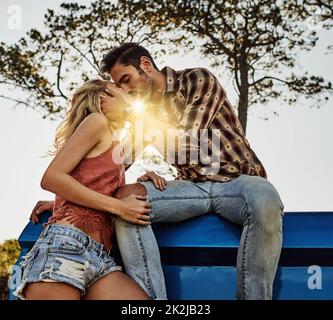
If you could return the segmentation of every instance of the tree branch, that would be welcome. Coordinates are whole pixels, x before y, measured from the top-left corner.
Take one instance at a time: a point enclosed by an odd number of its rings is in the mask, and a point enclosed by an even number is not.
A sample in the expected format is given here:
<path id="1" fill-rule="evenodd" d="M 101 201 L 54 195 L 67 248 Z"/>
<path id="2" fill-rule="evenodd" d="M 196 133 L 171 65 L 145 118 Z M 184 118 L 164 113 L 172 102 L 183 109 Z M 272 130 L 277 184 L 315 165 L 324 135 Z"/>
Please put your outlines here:
<path id="1" fill-rule="evenodd" d="M 87 57 L 84 53 L 73 44 L 66 38 L 66 42 L 73 48 L 78 52 L 79 52 L 82 57 L 96 70 L 99 75 L 100 70 L 99 72 L 99 70 Z"/>
<path id="2" fill-rule="evenodd" d="M 60 87 L 61 74 L 61 70 L 63 59 L 64 52 L 62 51 L 61 50 L 60 62 L 59 60 L 57 75 L 57 88 L 61 96 L 62 97 L 67 100 L 68 100 L 67 96 L 64 94 L 63 93 Z"/>
<path id="3" fill-rule="evenodd" d="M 9 85 L 10 86 L 18 87 L 24 89 L 26 89 L 26 87 L 22 85 L 15 83 L 10 82 L 5 80 L 1 80 L 0 83 L 1 84 Z"/>
<path id="4" fill-rule="evenodd" d="M 1 94 L 0 93 L 0 98 L 1 98 L 12 101 L 12 102 L 16 102 L 16 104 L 22 104 L 28 107 L 31 107 L 26 101 L 20 100 L 5 96 Z"/>
<path id="5" fill-rule="evenodd" d="M 271 76 L 265 76 L 255 81 L 250 84 L 249 85 L 249 86 L 253 86 L 254 84 L 254 86 L 258 83 L 266 79 L 278 80 L 277 81 L 287 84 L 288 85 L 289 85 L 292 83 L 285 80 L 282 80 L 282 79 Z"/>
<path id="6" fill-rule="evenodd" d="M 91 34 L 90 34 L 88 38 L 89 40 L 89 49 L 90 49 L 89 51 L 97 68 L 99 68 L 99 64 L 93 51 L 92 47 L 93 41 L 94 43 L 94 38 L 96 31 L 96 30 L 94 27 L 93 30 Z"/>

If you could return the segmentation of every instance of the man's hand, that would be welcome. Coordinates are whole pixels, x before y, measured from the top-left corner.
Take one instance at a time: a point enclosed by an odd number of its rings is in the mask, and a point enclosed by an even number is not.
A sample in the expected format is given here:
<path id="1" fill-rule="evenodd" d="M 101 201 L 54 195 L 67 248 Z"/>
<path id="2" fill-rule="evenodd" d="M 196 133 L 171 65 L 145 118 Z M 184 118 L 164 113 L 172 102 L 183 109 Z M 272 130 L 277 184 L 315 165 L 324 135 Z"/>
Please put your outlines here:
<path id="1" fill-rule="evenodd" d="M 166 179 L 156 174 L 155 172 L 151 171 L 145 174 L 137 179 L 138 182 L 142 182 L 147 181 L 149 180 L 153 182 L 154 186 L 158 189 L 162 191 L 166 189 L 167 183 Z"/>
<path id="2" fill-rule="evenodd" d="M 35 224 L 36 224 L 39 222 L 40 218 L 39 216 L 42 212 L 47 211 L 53 211 L 54 201 L 38 201 L 34 208 L 33 208 L 32 212 L 30 216 L 30 220 Z"/>

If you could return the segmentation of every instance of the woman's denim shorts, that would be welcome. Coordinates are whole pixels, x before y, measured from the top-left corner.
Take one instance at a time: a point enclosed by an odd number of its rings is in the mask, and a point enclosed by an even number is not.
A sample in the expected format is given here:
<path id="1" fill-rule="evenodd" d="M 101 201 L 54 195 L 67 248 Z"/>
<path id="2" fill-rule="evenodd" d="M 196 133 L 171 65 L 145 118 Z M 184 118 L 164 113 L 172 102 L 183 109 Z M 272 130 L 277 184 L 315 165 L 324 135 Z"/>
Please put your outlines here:
<path id="1" fill-rule="evenodd" d="M 22 280 L 15 293 L 20 299 L 25 299 L 24 290 L 26 284 L 37 282 L 59 282 L 66 283 L 80 290 L 83 296 L 90 286 L 102 277 L 114 271 L 121 271 L 122 267 L 117 265 L 115 261 L 103 247 L 103 245 L 95 241 L 89 236 L 78 228 L 72 226 L 57 224 L 46 225 L 39 238 L 32 248 L 24 258 L 21 264 L 22 268 Z"/>

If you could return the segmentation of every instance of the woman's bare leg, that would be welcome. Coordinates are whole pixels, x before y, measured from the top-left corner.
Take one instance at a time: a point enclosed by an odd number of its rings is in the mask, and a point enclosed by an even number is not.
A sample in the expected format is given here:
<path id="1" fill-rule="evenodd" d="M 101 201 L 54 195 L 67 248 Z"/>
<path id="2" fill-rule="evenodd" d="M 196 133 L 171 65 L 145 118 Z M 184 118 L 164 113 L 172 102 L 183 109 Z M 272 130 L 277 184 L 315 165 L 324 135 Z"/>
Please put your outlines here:
<path id="1" fill-rule="evenodd" d="M 127 275 L 119 271 L 115 271 L 109 274 L 108 274 L 97 281 L 88 289 L 86 294 L 84 297 L 85 300 L 149 300 L 149 297 L 142 288 Z"/>
<path id="2" fill-rule="evenodd" d="M 27 300 L 80 300 L 81 296 L 80 294 L 80 290 L 69 285 L 64 283 L 58 282 L 51 283 L 47 282 L 38 282 L 36 283 L 30 283 L 26 285 L 25 290 L 25 295 Z"/>

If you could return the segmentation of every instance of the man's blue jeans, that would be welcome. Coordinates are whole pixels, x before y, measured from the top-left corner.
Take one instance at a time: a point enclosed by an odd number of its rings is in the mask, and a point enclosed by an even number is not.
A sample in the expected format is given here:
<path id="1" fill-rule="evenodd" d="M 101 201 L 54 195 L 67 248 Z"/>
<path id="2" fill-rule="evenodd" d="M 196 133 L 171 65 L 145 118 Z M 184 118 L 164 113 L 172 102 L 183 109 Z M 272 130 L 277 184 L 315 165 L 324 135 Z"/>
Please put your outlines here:
<path id="1" fill-rule="evenodd" d="M 282 231 L 283 205 L 278 193 L 272 184 L 263 178 L 256 176 L 242 175 L 232 181 L 223 183 L 210 181 L 206 182 L 194 182 L 182 180 L 169 181 L 166 190 L 162 191 L 156 189 L 150 181 L 142 183 L 147 191 L 148 200 L 152 205 L 151 222 L 172 222 L 184 220 L 211 212 L 219 214 L 227 219 L 243 226 L 237 258 L 237 299 L 271 299 L 273 282 L 276 272 L 282 244 Z M 134 225 L 118 218 L 115 223 L 118 244 L 127 274 L 133 278 L 153 299 L 167 299 L 165 283 L 158 246 L 154 234 L 150 225 L 146 226 Z"/>

